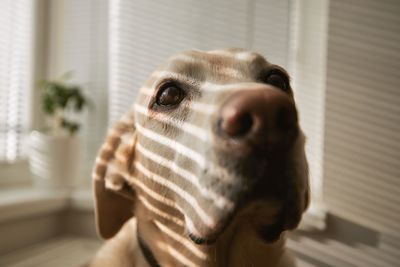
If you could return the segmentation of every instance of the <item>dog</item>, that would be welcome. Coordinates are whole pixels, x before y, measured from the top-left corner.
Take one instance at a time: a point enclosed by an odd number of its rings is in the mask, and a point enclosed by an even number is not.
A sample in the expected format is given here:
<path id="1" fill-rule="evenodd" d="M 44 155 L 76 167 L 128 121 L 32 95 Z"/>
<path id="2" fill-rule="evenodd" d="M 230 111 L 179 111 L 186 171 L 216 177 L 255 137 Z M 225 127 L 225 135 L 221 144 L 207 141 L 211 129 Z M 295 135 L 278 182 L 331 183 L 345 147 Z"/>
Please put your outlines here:
<path id="1" fill-rule="evenodd" d="M 282 67 L 272 64 L 259 54 L 241 49 L 229 49 L 205 52 L 196 50 L 183 52 L 172 57 L 152 74 L 140 91 L 136 101 L 128 112 L 111 129 L 98 155 L 93 173 L 96 222 L 99 235 L 107 240 L 88 266 L 94 267 L 105 266 L 143 267 L 148 266 L 230 267 L 243 266 L 283 267 L 295 266 L 295 261 L 285 249 L 285 232 L 296 228 L 309 202 L 308 168 L 304 150 L 305 138 L 298 122 L 298 116 L 288 73 Z"/>

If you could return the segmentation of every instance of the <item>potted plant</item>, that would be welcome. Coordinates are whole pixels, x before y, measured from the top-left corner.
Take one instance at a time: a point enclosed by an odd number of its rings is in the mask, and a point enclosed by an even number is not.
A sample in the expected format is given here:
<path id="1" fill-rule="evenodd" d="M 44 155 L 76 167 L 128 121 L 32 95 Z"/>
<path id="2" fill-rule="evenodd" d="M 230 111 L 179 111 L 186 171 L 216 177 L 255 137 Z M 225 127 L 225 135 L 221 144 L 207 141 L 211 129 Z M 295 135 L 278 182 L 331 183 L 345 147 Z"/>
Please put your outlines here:
<path id="1" fill-rule="evenodd" d="M 40 131 L 33 131 L 29 137 L 30 149 L 29 159 L 31 172 L 34 174 L 35 184 L 47 188 L 71 188 L 77 185 L 80 173 L 82 154 L 82 144 L 81 140 L 77 134 L 80 128 L 80 124 L 78 118 L 88 104 L 88 99 L 84 96 L 80 87 L 66 82 L 70 75 L 66 74 L 61 79 L 54 81 L 42 81 L 40 84 L 42 110 L 46 117 L 46 127 Z"/>

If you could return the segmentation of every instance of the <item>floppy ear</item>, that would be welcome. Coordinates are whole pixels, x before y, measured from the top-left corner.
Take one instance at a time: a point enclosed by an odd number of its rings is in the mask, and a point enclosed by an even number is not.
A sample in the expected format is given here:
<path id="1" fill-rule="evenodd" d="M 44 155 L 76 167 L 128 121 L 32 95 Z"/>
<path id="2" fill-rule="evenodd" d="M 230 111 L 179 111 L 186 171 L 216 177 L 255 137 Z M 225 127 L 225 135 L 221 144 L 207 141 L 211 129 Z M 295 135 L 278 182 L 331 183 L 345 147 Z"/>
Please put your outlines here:
<path id="1" fill-rule="evenodd" d="M 104 143 L 101 148 L 97 157 L 93 173 L 93 182 L 95 201 L 95 209 L 97 230 L 101 237 L 106 238 L 111 238 L 119 231 L 123 224 L 133 216 L 133 211 L 135 200 L 135 193 L 127 182 L 132 172 L 131 168 L 134 156 L 136 137 L 134 125 L 133 112 L 123 117 L 109 132 Z"/>
<path id="2" fill-rule="evenodd" d="M 292 161 L 289 165 L 290 167 L 287 174 L 289 182 L 286 185 L 285 195 L 282 198 L 282 208 L 280 212 L 279 217 L 276 223 L 267 229 L 263 234 L 266 241 L 273 242 L 278 239 L 283 231 L 288 230 L 292 230 L 296 228 L 300 222 L 303 214 L 309 204 L 310 199 L 308 165 L 304 149 L 305 138 L 302 132 L 300 135 L 294 146 L 291 157 Z"/>
<path id="3" fill-rule="evenodd" d="M 284 205 L 284 223 L 283 228 L 286 230 L 291 230 L 297 227 L 301 220 L 302 216 L 304 212 L 308 207 L 310 199 L 309 176 L 308 165 L 306 157 L 304 148 L 305 142 L 305 137 L 301 131 L 299 138 L 294 146 L 292 158 L 293 159 L 292 166 L 293 166 L 290 174 L 293 178 L 288 186 L 287 194 Z"/>

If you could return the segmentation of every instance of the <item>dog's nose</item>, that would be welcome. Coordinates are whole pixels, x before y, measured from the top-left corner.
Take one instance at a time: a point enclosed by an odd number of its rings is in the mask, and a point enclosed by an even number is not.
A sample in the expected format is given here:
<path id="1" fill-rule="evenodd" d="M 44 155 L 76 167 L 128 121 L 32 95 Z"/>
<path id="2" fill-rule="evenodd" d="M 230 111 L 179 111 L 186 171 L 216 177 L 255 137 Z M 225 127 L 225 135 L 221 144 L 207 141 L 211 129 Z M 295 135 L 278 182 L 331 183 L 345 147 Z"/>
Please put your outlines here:
<path id="1" fill-rule="evenodd" d="M 297 127 L 297 113 L 293 99 L 287 94 L 271 86 L 266 86 L 259 89 L 243 90 L 234 94 L 224 103 L 220 111 L 219 128 L 221 135 L 230 138 L 236 139 L 236 141 L 252 139 L 252 143 L 257 144 L 266 143 L 271 146 L 278 143 L 284 139 L 288 139 L 296 133 Z"/>

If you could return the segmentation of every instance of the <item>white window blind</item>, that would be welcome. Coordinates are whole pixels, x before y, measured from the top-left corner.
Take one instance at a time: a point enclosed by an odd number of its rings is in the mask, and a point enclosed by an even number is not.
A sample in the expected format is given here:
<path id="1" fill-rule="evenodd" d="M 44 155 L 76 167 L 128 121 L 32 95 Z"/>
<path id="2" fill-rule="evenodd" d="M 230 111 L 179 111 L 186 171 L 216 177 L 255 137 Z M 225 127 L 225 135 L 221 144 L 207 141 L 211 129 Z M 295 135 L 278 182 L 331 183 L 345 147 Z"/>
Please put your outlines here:
<path id="1" fill-rule="evenodd" d="M 400 74 L 400 1 L 392 0 L 336 0 L 331 2 L 330 11 L 327 69 L 325 165 L 324 197 L 329 209 L 336 214 L 384 233 L 400 238 L 400 167 Z"/>
<path id="2" fill-rule="evenodd" d="M 288 48 L 289 8 L 289 1 L 257 0 L 258 1 L 226 0 L 219 1 L 207 0 L 202 1 L 190 0 L 165 1 L 159 0 L 154 1 L 132 0 L 110 0 L 111 37 L 110 42 L 110 122 L 114 121 L 133 103 L 136 92 L 154 68 L 173 54 L 183 50 L 192 49 L 208 50 L 231 47 L 240 47 L 254 49 L 264 54 L 273 62 L 287 66 L 288 60 L 287 54 Z"/>
<path id="3" fill-rule="evenodd" d="M 23 142 L 30 125 L 30 97 L 33 86 L 32 75 L 33 44 L 34 1 L 28 0 L 1 0 L 0 3 L 0 161 L 12 162 L 24 156 L 24 149 Z"/>

